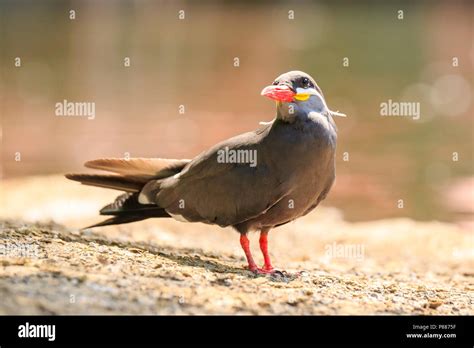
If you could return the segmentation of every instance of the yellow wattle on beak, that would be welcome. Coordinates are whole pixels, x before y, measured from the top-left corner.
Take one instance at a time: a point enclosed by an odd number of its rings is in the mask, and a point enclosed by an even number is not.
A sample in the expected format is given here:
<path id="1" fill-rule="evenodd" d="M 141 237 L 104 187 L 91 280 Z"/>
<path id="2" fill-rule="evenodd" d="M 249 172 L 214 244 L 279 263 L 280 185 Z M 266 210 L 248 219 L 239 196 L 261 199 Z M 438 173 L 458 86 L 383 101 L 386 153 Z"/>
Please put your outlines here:
<path id="1" fill-rule="evenodd" d="M 306 93 L 297 93 L 294 97 L 294 99 L 301 101 L 305 101 L 310 98 L 311 95 Z"/>

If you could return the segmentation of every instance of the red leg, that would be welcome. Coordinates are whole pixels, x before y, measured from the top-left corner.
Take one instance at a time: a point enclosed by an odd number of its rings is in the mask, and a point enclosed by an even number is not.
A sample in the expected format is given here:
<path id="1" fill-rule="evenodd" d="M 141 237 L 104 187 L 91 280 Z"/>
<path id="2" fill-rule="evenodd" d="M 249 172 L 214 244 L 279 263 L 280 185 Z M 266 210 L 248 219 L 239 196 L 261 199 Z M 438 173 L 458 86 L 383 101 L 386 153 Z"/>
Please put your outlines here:
<path id="1" fill-rule="evenodd" d="M 250 248 L 250 244 L 246 234 L 241 234 L 240 239 L 240 243 L 245 254 L 248 262 L 248 266 L 250 271 L 254 272 L 258 272 L 258 268 L 251 254 Z"/>
<path id="2" fill-rule="evenodd" d="M 263 271 L 273 271 L 273 269 L 268 252 L 268 241 L 267 239 L 269 230 L 262 230 L 260 234 L 259 242 L 262 253 L 264 258 L 264 262 Z"/>

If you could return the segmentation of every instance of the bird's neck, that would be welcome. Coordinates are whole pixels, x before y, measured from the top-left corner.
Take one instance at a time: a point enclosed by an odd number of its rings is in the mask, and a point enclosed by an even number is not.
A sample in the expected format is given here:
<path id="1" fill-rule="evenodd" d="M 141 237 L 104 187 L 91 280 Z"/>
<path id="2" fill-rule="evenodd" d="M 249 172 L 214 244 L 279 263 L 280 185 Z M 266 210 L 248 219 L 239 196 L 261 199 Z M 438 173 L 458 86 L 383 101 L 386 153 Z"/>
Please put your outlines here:
<path id="1" fill-rule="evenodd" d="M 322 110 L 318 110 L 313 108 L 305 108 L 295 103 L 287 103 L 277 102 L 277 112 L 276 119 L 286 123 L 310 127 L 316 125 L 321 127 L 331 133 L 337 133 L 337 128 L 335 123 L 330 114 Z"/>

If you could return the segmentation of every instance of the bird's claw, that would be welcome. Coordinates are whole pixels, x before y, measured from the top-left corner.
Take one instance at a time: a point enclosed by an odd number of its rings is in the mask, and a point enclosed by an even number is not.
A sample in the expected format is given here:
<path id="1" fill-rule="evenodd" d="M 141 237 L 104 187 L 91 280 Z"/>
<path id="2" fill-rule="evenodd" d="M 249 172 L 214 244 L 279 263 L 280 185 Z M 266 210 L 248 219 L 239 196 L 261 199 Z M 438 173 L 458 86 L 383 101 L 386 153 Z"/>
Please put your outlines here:
<path id="1" fill-rule="evenodd" d="M 274 275 L 284 277 L 284 272 L 271 268 L 264 268 L 266 267 L 258 268 L 259 267 L 250 270 L 255 274 L 260 275 Z"/>
<path id="2" fill-rule="evenodd" d="M 258 269 L 254 270 L 254 273 L 259 274 L 273 274 L 274 272 L 274 270 L 273 269 L 257 268 Z"/>

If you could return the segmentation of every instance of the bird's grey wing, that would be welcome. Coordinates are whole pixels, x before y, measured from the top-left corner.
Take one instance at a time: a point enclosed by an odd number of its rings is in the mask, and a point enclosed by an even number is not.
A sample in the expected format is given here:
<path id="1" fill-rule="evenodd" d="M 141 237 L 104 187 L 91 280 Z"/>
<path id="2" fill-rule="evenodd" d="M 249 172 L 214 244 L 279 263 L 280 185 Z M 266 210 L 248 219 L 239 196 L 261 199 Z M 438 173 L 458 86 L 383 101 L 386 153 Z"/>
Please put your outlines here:
<path id="1" fill-rule="evenodd" d="M 206 152 L 198 156 L 190 163 L 184 169 L 181 173 L 173 177 L 148 183 L 142 191 L 141 196 L 163 208 L 172 215 L 179 215 L 188 221 L 209 223 L 213 223 L 223 226 L 233 225 L 257 216 L 265 212 L 288 192 L 284 180 L 274 168 L 272 159 L 265 155 L 269 153 L 266 149 L 264 139 L 270 127 L 266 126 L 261 130 L 240 135 L 218 144 Z M 223 163 L 219 159 L 219 152 L 226 151 L 240 150 L 253 151 L 257 159 L 256 165 L 252 166 L 248 163 Z"/>

